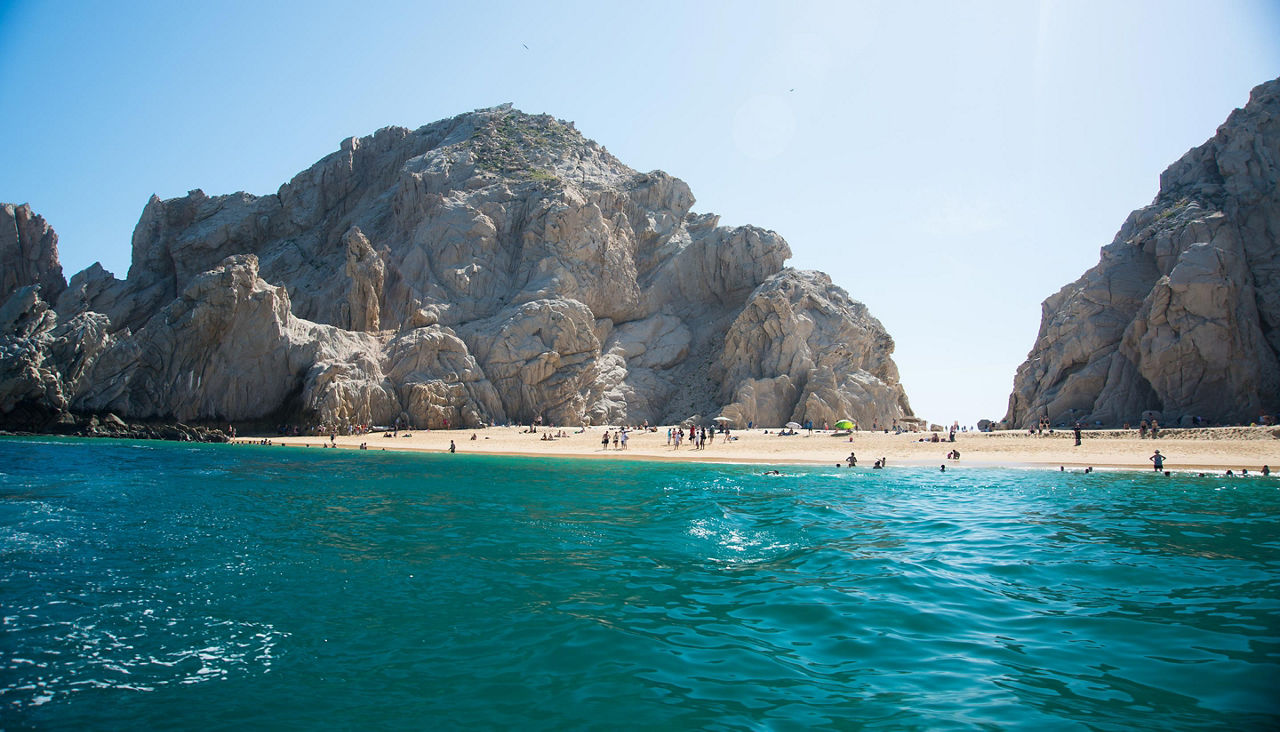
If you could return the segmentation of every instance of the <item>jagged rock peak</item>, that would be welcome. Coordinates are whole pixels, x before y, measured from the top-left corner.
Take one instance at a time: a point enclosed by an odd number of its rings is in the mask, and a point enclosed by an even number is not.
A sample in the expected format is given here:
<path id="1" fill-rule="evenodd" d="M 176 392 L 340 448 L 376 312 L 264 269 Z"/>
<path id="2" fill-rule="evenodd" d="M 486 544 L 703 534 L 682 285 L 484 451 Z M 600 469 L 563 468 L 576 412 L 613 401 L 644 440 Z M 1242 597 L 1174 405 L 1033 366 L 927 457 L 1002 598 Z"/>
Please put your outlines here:
<path id="1" fill-rule="evenodd" d="M 29 205 L 0 204 L 0 302 L 6 300 L 19 289 L 31 285 L 40 285 L 43 300 L 53 302 L 66 286 L 57 252 L 57 235 L 42 217 L 33 213 Z"/>
<path id="2" fill-rule="evenodd" d="M 1183 156 L 1161 174 L 1159 192 L 1152 204 L 1130 214 L 1112 243 L 1102 249 L 1100 263 L 1044 302 L 1041 329 L 1027 360 L 1018 370 L 1005 421 L 1023 428 L 1046 416 L 1055 423 L 1080 421 L 1114 425 L 1152 417 L 1164 424 L 1210 422 L 1247 423 L 1280 411 L 1280 82 L 1279 78 L 1255 87 L 1245 108 L 1234 110 L 1212 138 Z"/>
<path id="3" fill-rule="evenodd" d="M 783 269 L 791 250 L 779 234 L 753 226 L 721 227 L 714 215 L 693 213 L 694 197 L 685 182 L 658 170 L 639 174 L 563 121 L 502 105 L 412 129 L 389 127 L 342 144 L 270 196 L 204 194 L 148 201 L 132 237 L 132 262 L 127 279 L 118 280 L 98 266 L 76 275 L 49 315 L 64 320 L 99 317 L 110 339 L 65 399 L 74 410 L 109 411 L 126 418 L 223 419 L 265 418 L 464 426 L 541 417 L 556 424 L 668 422 L 721 413 L 755 423 L 853 418 L 886 422 L 911 415 L 890 356 L 894 344 L 877 321 L 822 274 Z"/>

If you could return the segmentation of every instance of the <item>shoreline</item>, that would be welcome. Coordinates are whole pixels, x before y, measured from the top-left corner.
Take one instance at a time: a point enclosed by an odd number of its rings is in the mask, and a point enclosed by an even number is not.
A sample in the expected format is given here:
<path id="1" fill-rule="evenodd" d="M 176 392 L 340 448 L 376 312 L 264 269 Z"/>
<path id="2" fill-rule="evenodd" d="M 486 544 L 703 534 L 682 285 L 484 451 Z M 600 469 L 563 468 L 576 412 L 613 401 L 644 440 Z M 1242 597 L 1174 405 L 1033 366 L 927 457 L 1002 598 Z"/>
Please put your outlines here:
<path id="1" fill-rule="evenodd" d="M 600 440 L 607 428 L 612 433 L 616 428 L 592 427 L 585 430 L 563 431 L 566 436 L 544 441 L 542 434 L 559 434 L 561 430 L 546 427 L 533 434 L 521 427 L 492 427 L 474 430 L 421 430 L 385 438 L 381 432 L 335 437 L 332 444 L 339 449 L 357 450 L 362 442 L 372 451 L 448 453 L 451 440 L 458 454 L 710 463 L 760 465 L 844 465 L 850 450 L 857 454 L 859 467 L 870 468 L 874 460 L 887 457 L 886 467 L 1009 467 L 1014 468 L 1117 469 L 1155 472 L 1148 458 L 1158 449 L 1166 460 L 1163 470 L 1178 473 L 1205 471 L 1260 471 L 1264 465 L 1280 470 L 1280 438 L 1275 427 L 1198 428 L 1166 431 L 1158 438 L 1138 438 L 1136 430 L 1084 431 L 1082 445 L 1075 447 L 1071 432 L 1037 435 L 1009 431 L 992 433 L 958 432 L 955 441 L 925 442 L 933 433 L 834 432 L 818 430 L 780 437 L 774 429 L 735 430 L 729 443 L 720 438 L 699 451 L 686 444 L 677 449 L 667 444 L 665 425 L 657 432 L 629 431 L 628 449 L 601 448 Z M 264 439 L 275 445 L 321 449 L 331 441 L 321 436 L 286 437 L 257 435 L 233 439 L 236 444 L 260 444 Z M 945 457 L 953 450 L 960 450 L 958 461 Z"/>

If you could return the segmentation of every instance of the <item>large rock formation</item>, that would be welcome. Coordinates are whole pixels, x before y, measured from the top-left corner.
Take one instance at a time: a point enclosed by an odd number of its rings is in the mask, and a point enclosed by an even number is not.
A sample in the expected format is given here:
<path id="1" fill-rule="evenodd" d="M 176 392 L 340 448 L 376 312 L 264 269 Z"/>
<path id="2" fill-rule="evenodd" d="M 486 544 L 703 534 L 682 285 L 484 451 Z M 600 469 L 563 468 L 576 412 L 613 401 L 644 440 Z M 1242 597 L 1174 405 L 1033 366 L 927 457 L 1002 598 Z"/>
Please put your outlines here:
<path id="1" fill-rule="evenodd" d="M 0 303 L 7 299 L 23 286 L 39 284 L 47 302 L 54 302 L 66 286 L 57 254 L 57 235 L 41 216 L 35 215 L 28 205 L 0 204 Z"/>
<path id="2" fill-rule="evenodd" d="M 175 420 L 297 419 L 332 422 L 467 426 L 507 421 L 666 423 L 722 413 L 744 424 L 851 419 L 886 422 L 912 415 L 890 357 L 894 343 L 877 320 L 822 274 L 784 268 L 791 251 L 780 235 L 754 227 L 719 228 L 716 216 L 690 213 L 695 200 L 686 184 L 662 172 L 636 173 L 566 123 L 501 107 L 463 115 L 418 129 L 386 128 L 369 137 L 345 140 L 339 149 L 268 196 L 203 194 L 147 202 L 134 235 L 129 277 L 120 281 L 97 265 L 61 282 L 51 233 L 28 210 L 6 207 L 15 235 L 0 240 L 0 256 L 23 261 L 5 295 L 23 293 L 6 334 L 5 369 L 16 372 L 1 411 L 36 402 L 56 410 Z"/>
<path id="3" fill-rule="evenodd" d="M 1191 423 L 1198 417 L 1214 422 L 1245 423 L 1280 409 L 1280 79 L 1255 87 L 1246 106 L 1233 112 L 1211 140 L 1187 153 L 1161 175 L 1159 194 L 1152 204 L 1131 214 L 1111 244 L 1103 248 L 1100 263 L 1044 302 L 1041 330 L 1027 361 L 1018 369 L 1006 421 L 1025 428 L 1046 415 L 1054 422 L 1081 421 L 1111 425 L 1153 416 L 1164 424 Z"/>

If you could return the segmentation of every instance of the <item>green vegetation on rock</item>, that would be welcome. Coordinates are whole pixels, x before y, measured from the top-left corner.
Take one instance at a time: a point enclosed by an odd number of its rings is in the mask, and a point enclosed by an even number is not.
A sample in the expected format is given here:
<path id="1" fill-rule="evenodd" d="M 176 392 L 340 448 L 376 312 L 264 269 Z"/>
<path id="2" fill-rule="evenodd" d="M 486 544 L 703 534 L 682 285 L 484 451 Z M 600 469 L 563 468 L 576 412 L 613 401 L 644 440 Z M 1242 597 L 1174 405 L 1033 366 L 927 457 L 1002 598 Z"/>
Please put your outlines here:
<path id="1" fill-rule="evenodd" d="M 511 113 L 495 120 L 489 125 L 476 130 L 471 139 L 472 148 L 476 156 L 476 169 L 499 174 L 511 179 L 548 182 L 560 182 L 554 171 L 555 162 L 563 157 L 574 147 L 582 144 L 582 137 L 570 127 L 547 115 L 536 116 Z"/>

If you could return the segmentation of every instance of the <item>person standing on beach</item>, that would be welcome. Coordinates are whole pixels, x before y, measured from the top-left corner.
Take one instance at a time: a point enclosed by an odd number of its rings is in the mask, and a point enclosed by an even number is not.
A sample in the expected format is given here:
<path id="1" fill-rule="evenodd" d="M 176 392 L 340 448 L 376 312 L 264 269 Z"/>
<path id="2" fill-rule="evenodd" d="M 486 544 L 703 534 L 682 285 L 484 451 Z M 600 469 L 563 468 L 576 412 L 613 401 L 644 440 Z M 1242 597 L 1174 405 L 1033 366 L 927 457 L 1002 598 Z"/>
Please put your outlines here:
<path id="1" fill-rule="evenodd" d="M 852 451 L 846 460 L 850 468 L 851 467 L 856 467 L 857 459 L 855 453 Z"/>
<path id="2" fill-rule="evenodd" d="M 453 440 L 451 440 L 450 443 L 449 451 L 451 454 L 456 452 L 456 446 Z"/>
<path id="3" fill-rule="evenodd" d="M 609 431 L 606 431 L 602 438 L 602 449 L 607 450 L 609 446 L 610 438 Z"/>
<path id="4" fill-rule="evenodd" d="M 1079 422 L 1074 425 L 1073 429 L 1075 441 L 1075 446 L 1081 446 L 1081 426 Z"/>
<path id="5" fill-rule="evenodd" d="M 1163 467 L 1163 463 L 1166 457 L 1161 454 L 1158 448 L 1153 455 L 1148 459 L 1153 462 L 1153 470 L 1157 471 L 1161 471 Z"/>

